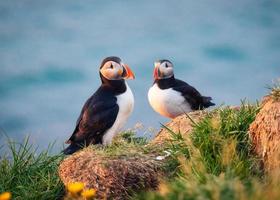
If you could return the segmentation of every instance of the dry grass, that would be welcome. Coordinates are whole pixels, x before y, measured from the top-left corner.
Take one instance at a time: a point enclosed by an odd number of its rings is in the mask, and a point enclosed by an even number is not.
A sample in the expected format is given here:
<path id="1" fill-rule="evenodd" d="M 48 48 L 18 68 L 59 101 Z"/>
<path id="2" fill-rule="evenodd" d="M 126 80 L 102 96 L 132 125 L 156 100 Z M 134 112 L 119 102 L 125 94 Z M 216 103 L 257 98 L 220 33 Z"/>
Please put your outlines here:
<path id="1" fill-rule="evenodd" d="M 270 90 L 270 95 L 268 96 L 273 97 L 271 98 L 277 101 L 279 101 L 280 99 L 280 78 L 279 78 L 271 85 L 273 86 L 270 86 L 266 87 Z"/>

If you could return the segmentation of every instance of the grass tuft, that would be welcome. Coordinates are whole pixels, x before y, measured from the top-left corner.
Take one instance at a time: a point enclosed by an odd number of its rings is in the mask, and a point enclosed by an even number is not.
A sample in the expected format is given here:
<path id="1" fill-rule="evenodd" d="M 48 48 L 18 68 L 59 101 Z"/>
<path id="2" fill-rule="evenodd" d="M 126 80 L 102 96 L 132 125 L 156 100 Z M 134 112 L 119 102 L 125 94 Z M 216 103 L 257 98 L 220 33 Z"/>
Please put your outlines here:
<path id="1" fill-rule="evenodd" d="M 90 148 L 94 149 L 95 153 L 107 157 L 114 157 L 123 156 L 127 157 L 141 155 L 145 154 L 150 153 L 151 148 L 146 147 L 147 142 L 148 144 L 147 138 L 139 137 L 135 136 L 135 133 L 132 131 L 128 131 L 121 133 L 117 136 L 114 139 L 111 145 L 106 146 L 100 145 L 92 145 L 86 148 Z"/>
<path id="2" fill-rule="evenodd" d="M 252 154 L 252 145 L 249 137 L 248 130 L 250 125 L 254 120 L 259 110 L 259 105 L 252 105 L 242 101 L 240 108 L 221 107 L 209 112 L 203 119 L 196 123 L 192 123 L 193 127 L 192 133 L 188 135 L 175 132 L 163 125 L 164 128 L 170 133 L 171 139 L 170 143 L 163 145 L 148 145 L 147 138 L 136 137 L 133 131 L 124 132 L 114 139 L 113 144 L 106 147 L 95 145 L 87 148 L 94 148 L 94 153 L 98 154 L 107 159 L 113 159 L 118 157 L 125 158 L 137 158 L 146 154 L 156 158 L 157 156 L 167 152 L 171 155 L 166 158 L 161 166 L 165 175 L 157 191 L 153 191 L 137 194 L 132 199 L 148 200 L 183 199 L 181 200 L 198 199 L 239 199 L 243 200 L 252 199 L 280 199 L 279 180 L 272 177 L 265 177 L 260 167 L 259 158 Z M 12 193 L 14 199 L 61 199 L 63 195 L 63 185 L 59 179 L 57 172 L 59 162 L 63 159 L 63 155 L 57 155 L 51 156 L 48 150 L 37 154 L 36 149 L 31 145 L 27 139 L 21 144 L 9 141 L 9 145 L 10 153 L 0 159 L 0 192 L 8 191 Z M 279 91 L 279 84 L 275 89 Z M 188 114 L 187 118 L 192 118 Z M 274 95 L 277 97 L 277 91 Z"/>
<path id="3" fill-rule="evenodd" d="M 239 109 L 232 109 L 228 107 L 218 109 L 208 115 L 199 123 L 195 126 L 191 136 L 193 144 L 201 153 L 203 161 L 208 172 L 215 175 L 218 175 L 229 168 L 234 171 L 235 174 L 241 177 L 246 177 L 252 173 L 258 173 L 258 169 L 255 169 L 254 163 L 256 158 L 255 158 L 250 154 L 251 148 L 248 131 L 250 124 L 254 121 L 255 117 L 259 110 L 259 107 L 242 102 L 242 103 Z"/>
<path id="4" fill-rule="evenodd" d="M 59 179 L 57 172 L 58 165 L 63 156 L 57 155 L 53 156 L 49 155 L 49 150 L 43 151 L 37 155 L 36 147 L 35 149 L 32 144 L 29 143 L 28 137 L 23 143 L 17 143 L 10 140 L 8 142 L 8 146 L 10 153 L 3 156 L 0 161 L 0 192 L 8 191 L 12 193 L 13 199 L 18 200 L 27 200 L 25 199 L 36 200 L 40 199 L 44 200 L 48 200 L 60 199 L 62 195 L 63 191 L 63 187 L 62 183 Z"/>
<path id="5" fill-rule="evenodd" d="M 234 200 L 261 199 L 280 199 L 279 181 L 269 177 L 264 178 L 264 175 L 260 167 L 259 159 L 251 153 L 251 142 L 248 133 L 249 126 L 254 120 L 259 110 L 259 106 L 248 104 L 243 101 L 239 108 L 222 107 L 208 113 L 206 117 L 194 125 L 191 135 L 184 135 L 174 132 L 167 127 L 166 128 L 172 136 L 172 140 L 168 146 L 168 148 L 171 153 L 171 158 L 165 166 L 168 173 L 174 175 L 162 181 L 157 191 L 152 191 L 138 195 L 136 199 L 163 200 L 171 200 L 180 199 L 184 200 L 199 199 L 230 199 Z"/>
<path id="6" fill-rule="evenodd" d="M 267 86 L 267 87 L 270 91 L 270 95 L 274 98 L 273 99 L 277 101 L 280 100 L 280 78 L 275 81 L 274 82 L 271 86 Z"/>

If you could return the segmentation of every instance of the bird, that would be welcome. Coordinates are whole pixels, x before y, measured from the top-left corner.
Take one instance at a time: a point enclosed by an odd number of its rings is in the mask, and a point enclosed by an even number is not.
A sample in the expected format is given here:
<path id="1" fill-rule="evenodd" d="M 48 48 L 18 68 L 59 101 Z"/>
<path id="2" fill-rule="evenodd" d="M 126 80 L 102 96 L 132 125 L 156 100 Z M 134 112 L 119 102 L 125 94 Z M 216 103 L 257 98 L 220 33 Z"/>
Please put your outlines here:
<path id="1" fill-rule="evenodd" d="M 171 61 L 166 59 L 162 59 L 154 62 L 154 81 L 148 92 L 148 99 L 150 104 L 153 109 L 161 115 L 172 119 L 182 114 L 190 112 L 197 110 L 200 110 L 216 105 L 210 101 L 213 99 L 211 97 L 203 96 L 193 87 L 185 82 L 174 77 L 174 67 Z"/>
<path id="2" fill-rule="evenodd" d="M 67 155 L 71 154 L 91 144 L 96 144 L 109 145 L 112 141 L 113 138 L 125 124 L 132 112 L 134 107 L 134 95 L 125 80 L 128 79 L 135 79 L 135 75 L 127 64 L 122 63 L 121 59 L 115 56 L 111 56 L 104 59 L 101 64 L 99 71 L 101 81 L 101 85 L 93 95 L 88 98 L 83 107 L 77 120 L 75 128 L 70 138 L 65 143 L 70 145 L 62 151 Z"/>

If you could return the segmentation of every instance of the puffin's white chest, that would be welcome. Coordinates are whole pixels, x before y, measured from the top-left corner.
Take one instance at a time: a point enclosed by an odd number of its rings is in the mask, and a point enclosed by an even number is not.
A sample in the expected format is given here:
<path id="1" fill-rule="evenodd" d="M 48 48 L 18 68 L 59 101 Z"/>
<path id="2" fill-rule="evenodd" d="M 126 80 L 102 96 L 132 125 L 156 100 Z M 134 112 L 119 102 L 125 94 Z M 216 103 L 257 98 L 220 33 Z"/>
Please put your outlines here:
<path id="1" fill-rule="evenodd" d="M 148 95 L 148 99 L 151 106 L 154 110 L 165 117 L 174 118 L 184 113 L 192 111 L 191 107 L 189 104 L 181 94 L 171 88 L 163 90 L 159 88 L 157 84 L 154 84 L 149 90 Z"/>
<path id="2" fill-rule="evenodd" d="M 132 113 L 134 106 L 134 97 L 132 92 L 128 85 L 126 84 L 127 89 L 126 92 L 117 96 L 117 103 L 119 107 L 119 111 L 116 119 L 112 127 L 108 130 L 106 132 L 103 137 L 102 142 L 105 145 L 107 145 L 111 143 L 113 138 L 120 130 L 123 127 L 131 113 Z"/>

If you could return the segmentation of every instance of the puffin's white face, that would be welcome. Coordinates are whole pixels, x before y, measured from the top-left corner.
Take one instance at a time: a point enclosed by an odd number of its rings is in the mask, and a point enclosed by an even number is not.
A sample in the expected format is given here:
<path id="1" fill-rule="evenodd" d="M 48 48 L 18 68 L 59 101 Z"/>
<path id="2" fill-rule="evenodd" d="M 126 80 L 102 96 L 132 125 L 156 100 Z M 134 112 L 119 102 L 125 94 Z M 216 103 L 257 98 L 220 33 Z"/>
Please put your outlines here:
<path id="1" fill-rule="evenodd" d="M 134 79 L 134 75 L 133 73 L 128 66 L 128 65 L 122 63 L 120 64 L 116 62 L 112 61 L 107 61 L 102 67 L 100 70 L 100 72 L 106 79 L 111 80 L 131 79 Z"/>
<path id="2" fill-rule="evenodd" d="M 171 62 L 167 61 L 162 61 L 164 62 L 155 62 L 154 67 L 155 67 L 154 70 L 154 78 L 157 79 L 166 79 L 172 77 L 174 75 L 173 68 L 173 64 Z"/>

